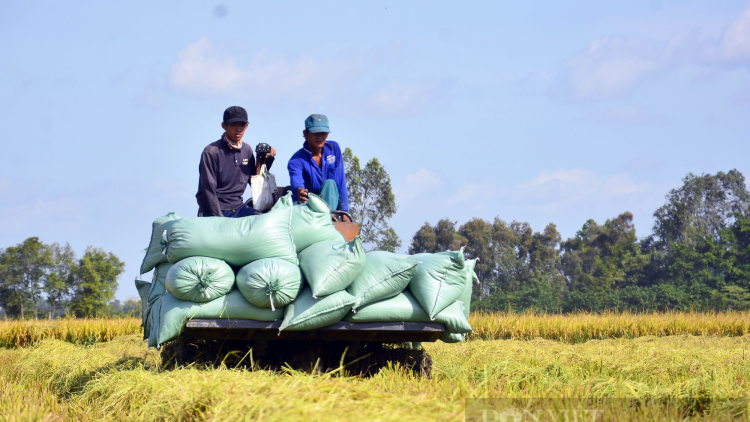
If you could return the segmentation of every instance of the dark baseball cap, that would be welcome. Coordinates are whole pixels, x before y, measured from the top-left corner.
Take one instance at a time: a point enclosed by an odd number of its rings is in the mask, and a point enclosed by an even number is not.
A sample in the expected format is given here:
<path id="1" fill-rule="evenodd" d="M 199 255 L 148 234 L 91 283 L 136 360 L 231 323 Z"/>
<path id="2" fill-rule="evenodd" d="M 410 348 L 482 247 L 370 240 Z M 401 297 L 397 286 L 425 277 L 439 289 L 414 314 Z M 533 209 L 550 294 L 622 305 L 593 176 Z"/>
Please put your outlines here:
<path id="1" fill-rule="evenodd" d="M 231 106 L 224 111 L 223 118 L 223 122 L 226 124 L 231 124 L 237 122 L 241 122 L 248 123 L 248 115 L 245 109 L 241 107 L 237 106 Z"/>

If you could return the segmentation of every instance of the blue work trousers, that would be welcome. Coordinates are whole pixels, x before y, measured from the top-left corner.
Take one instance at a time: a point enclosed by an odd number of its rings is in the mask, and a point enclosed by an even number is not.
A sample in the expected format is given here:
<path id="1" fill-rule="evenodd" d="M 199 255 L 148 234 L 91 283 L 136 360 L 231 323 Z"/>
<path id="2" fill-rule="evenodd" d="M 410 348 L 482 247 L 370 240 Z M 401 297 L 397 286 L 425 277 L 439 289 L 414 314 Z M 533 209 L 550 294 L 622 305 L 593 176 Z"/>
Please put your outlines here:
<path id="1" fill-rule="evenodd" d="M 245 203 L 236 210 L 222 210 L 223 217 L 233 218 L 237 218 L 255 215 L 259 215 L 263 213 L 255 209 L 246 203 Z M 199 214 L 198 217 L 203 217 L 204 215 Z"/>

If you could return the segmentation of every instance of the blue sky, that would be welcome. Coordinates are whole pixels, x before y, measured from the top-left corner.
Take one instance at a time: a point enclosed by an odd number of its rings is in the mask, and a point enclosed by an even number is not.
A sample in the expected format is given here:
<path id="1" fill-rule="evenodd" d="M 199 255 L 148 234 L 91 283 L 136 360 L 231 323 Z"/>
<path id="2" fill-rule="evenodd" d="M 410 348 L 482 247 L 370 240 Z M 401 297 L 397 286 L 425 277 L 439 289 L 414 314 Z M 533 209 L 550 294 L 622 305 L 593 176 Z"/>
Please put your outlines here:
<path id="1" fill-rule="evenodd" d="M 634 213 L 639 236 L 650 232 L 653 212 L 687 173 L 713 173 L 735 168 L 749 175 L 750 83 L 750 4 L 746 1 L 650 1 L 482 2 L 190 2 L 0 2 L 0 124 L 3 129 L 0 162 L 0 248 L 16 244 L 33 235 L 47 242 L 69 242 L 79 254 L 90 244 L 115 253 L 127 263 L 117 296 L 120 300 L 137 294 L 133 285 L 154 218 L 174 210 L 179 216 L 195 216 L 199 156 L 203 147 L 220 136 L 221 113 L 230 104 L 248 109 L 251 121 L 246 143 L 268 142 L 279 151 L 274 172 L 280 185 L 288 183 L 285 162 L 302 144 L 303 121 L 311 112 L 329 115 L 333 139 L 365 160 L 377 156 L 391 175 L 399 209 L 391 223 L 406 245 L 422 223 L 448 217 L 461 223 L 473 217 L 528 221 L 536 231 L 553 221 L 565 238 L 573 235 L 589 217 L 601 222 L 626 210 Z"/>

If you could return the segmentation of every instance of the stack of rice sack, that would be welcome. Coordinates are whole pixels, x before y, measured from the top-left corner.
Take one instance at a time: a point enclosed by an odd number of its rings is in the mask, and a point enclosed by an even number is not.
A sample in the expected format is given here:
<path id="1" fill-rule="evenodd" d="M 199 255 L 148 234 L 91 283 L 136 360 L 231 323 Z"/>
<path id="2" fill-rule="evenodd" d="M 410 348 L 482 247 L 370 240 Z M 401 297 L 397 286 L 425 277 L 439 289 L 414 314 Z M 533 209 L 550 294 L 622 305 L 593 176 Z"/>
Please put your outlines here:
<path id="1" fill-rule="evenodd" d="M 241 218 L 178 218 L 172 213 L 154 220 L 151 239 L 141 269 L 141 274 L 154 270 L 152 283 L 136 280 L 143 307 L 144 337 L 151 348 L 175 339 L 182 333 L 189 319 L 199 318 L 246 319 L 262 321 L 281 321 L 280 330 L 310 330 L 334 324 L 344 319 L 353 322 L 439 322 L 445 324 L 448 330 L 441 340 L 448 342 L 460 341 L 471 328 L 467 322 L 474 272 L 474 260 L 465 261 L 462 251 L 404 256 L 382 251 L 365 252 L 359 236 L 348 243 L 332 224 L 328 205 L 314 194 L 304 205 L 293 205 L 290 195 L 286 195 L 266 214 Z"/>

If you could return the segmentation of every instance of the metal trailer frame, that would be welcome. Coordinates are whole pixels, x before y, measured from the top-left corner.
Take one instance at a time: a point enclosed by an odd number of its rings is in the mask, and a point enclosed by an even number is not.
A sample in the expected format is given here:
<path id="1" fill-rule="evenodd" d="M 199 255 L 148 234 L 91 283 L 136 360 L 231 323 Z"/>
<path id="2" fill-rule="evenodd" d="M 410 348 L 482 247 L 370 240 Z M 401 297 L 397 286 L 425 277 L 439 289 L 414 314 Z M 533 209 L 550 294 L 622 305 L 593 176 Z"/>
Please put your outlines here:
<path id="1" fill-rule="evenodd" d="M 393 322 L 354 323 L 344 321 L 322 328 L 304 331 L 291 331 L 287 330 L 279 332 L 281 321 L 265 322 L 250 320 L 228 319 L 194 319 L 187 322 L 185 330 L 181 336 L 186 339 L 204 339 L 261 340 L 267 341 L 282 340 L 309 341 L 337 341 L 360 342 L 396 343 L 411 342 L 436 342 L 446 330 L 443 323 Z"/>

